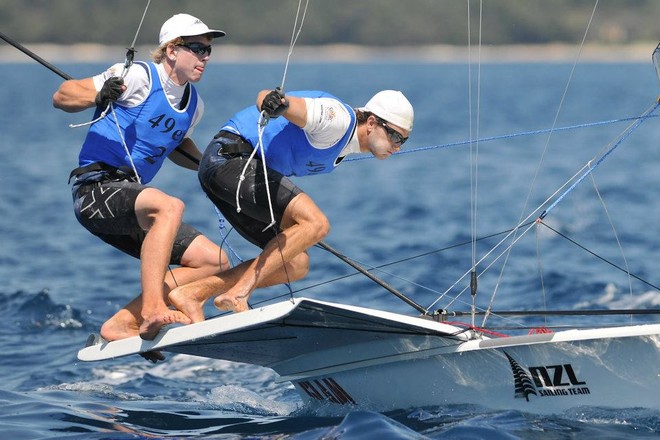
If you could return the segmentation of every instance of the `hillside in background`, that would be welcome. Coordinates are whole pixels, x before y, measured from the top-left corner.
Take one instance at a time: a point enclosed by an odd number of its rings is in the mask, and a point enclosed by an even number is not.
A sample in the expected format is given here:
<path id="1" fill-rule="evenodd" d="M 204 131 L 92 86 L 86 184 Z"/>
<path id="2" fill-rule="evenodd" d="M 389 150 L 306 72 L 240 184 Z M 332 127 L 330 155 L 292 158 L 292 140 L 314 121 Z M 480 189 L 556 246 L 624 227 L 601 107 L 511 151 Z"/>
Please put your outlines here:
<path id="1" fill-rule="evenodd" d="M 408 45 L 466 45 L 468 41 L 468 5 L 471 25 L 471 38 L 473 45 L 479 41 L 479 23 L 482 23 L 482 43 L 490 45 L 565 43 L 575 44 L 581 42 L 597 1 L 574 0 L 484 0 L 481 19 L 479 2 L 462 0 L 310 0 L 302 31 L 297 44 L 309 46 L 332 44 L 353 44 L 377 47 Z M 21 43 L 49 43 L 56 44 L 99 43 L 126 47 L 132 42 L 146 5 L 147 0 L 1 0 L 0 5 L 0 30 Z M 289 45 L 299 3 L 295 0 L 152 0 L 137 41 L 137 45 L 155 45 L 161 23 L 175 13 L 187 12 L 197 16 L 210 26 L 222 29 L 228 33 L 226 44 L 239 45 Z M 660 33 L 657 23 L 660 13 L 660 0 L 599 0 L 587 39 L 587 43 L 628 44 L 633 42 L 658 40 Z"/>

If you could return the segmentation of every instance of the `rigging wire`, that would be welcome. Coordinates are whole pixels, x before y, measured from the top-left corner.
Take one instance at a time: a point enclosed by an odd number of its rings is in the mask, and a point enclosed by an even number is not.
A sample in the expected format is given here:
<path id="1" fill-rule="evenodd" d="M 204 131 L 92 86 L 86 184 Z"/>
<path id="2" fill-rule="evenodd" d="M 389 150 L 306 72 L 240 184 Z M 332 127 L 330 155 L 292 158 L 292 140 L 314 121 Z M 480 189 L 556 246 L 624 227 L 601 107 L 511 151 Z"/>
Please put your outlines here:
<path id="1" fill-rule="evenodd" d="M 656 75 L 660 81 L 660 43 L 659 43 L 654 50 L 651 57 L 656 71 Z"/>
<path id="2" fill-rule="evenodd" d="M 488 315 L 507 321 L 517 329 L 527 328 L 522 323 L 507 316 L 540 316 L 563 315 L 622 315 L 659 314 L 660 310 L 634 309 L 622 310 L 602 309 L 590 310 L 552 311 L 554 310 L 536 311 L 490 311 Z M 396 265 L 435 254 L 445 252 L 457 248 L 471 245 L 471 239 L 461 242 L 378 265 L 373 265 L 355 260 L 354 261 L 371 272 L 376 271 L 398 279 L 434 294 L 441 294 L 436 289 L 416 282 L 389 271 L 384 270 L 384 268 Z M 597 254 L 565 235 L 540 220 L 534 220 L 524 225 L 520 225 L 519 228 L 531 226 L 535 223 L 544 226 L 569 242 L 620 271 L 626 273 L 625 269 Z M 319 282 L 293 290 L 291 294 L 297 294 L 326 285 L 333 284 L 360 274 L 358 271 Z M 445 308 L 432 313 L 433 316 L 439 315 L 443 317 L 455 317 L 470 316 L 472 311 L 449 311 Z M 486 240 L 509 233 L 514 229 L 494 233 L 478 238 L 478 241 Z M 660 290 L 660 287 L 634 274 L 629 274 L 634 278 L 654 289 Z M 460 295 L 466 291 L 467 287 L 462 292 L 456 295 L 447 307 L 456 302 L 469 307 L 470 304 L 460 299 Z M 254 303 L 257 305 L 281 299 L 290 294 L 282 294 Z M 482 316 L 486 314 L 486 309 L 477 307 L 476 315 Z M 556 324 L 551 328 L 558 328 Z"/>
<path id="3" fill-rule="evenodd" d="M 593 174 L 590 175 L 595 192 L 599 200 L 607 218 L 609 224 L 611 228 L 618 247 L 623 259 L 625 267 L 625 271 L 628 276 L 628 280 L 629 296 L 632 300 L 633 294 L 632 280 L 627 259 L 625 253 L 614 224 L 604 200 L 596 184 L 595 178 Z"/>
<path id="4" fill-rule="evenodd" d="M 233 248 L 228 242 L 228 237 L 233 228 L 227 231 L 226 223 L 226 219 L 222 215 L 217 207 L 213 204 L 212 204 L 214 208 L 217 215 L 218 221 L 218 227 L 220 234 L 221 240 L 219 248 L 226 246 L 228 250 L 228 256 L 232 267 L 236 265 L 234 259 L 241 263 L 244 261 Z"/>
<path id="5" fill-rule="evenodd" d="M 116 115 L 113 103 L 109 102 L 104 110 L 100 113 L 98 117 L 90 121 L 83 123 L 69 125 L 70 128 L 77 128 L 90 125 L 106 117 L 109 111 L 111 112 L 123 147 L 137 182 L 141 184 L 141 180 L 133 160 L 131 152 L 126 143 L 120 124 Z M 135 45 L 150 4 L 151 0 L 147 0 L 147 2 L 132 42 L 126 53 L 124 64 L 120 77 L 124 79 L 133 63 L 135 51 Z"/>
<path id="6" fill-rule="evenodd" d="M 538 166 L 520 215 L 519 224 L 521 223 L 526 209 L 546 152 L 548 148 L 550 138 L 557 121 L 576 66 L 597 7 L 599 1 L 596 0 L 588 25 L 582 40 L 578 54 L 565 88 Z M 471 234 L 473 241 L 476 236 L 477 200 L 478 154 L 478 142 L 473 152 L 473 144 L 470 142 L 470 155 L 471 219 Z M 470 271 L 470 287 L 472 302 L 472 310 L 475 310 L 478 276 L 476 271 L 477 267 L 476 258 L 476 246 L 473 242 L 472 251 L 472 267 Z M 468 29 L 469 67 L 472 63 L 471 58 L 472 49 L 471 44 L 470 0 L 467 4 L 468 18 Z M 504 272 L 508 258 L 508 252 L 501 270 L 500 275 L 492 294 L 489 309 L 491 308 Z M 472 122 L 471 69 L 468 82 L 470 122 L 470 141 L 472 140 Z M 481 64 L 479 59 L 479 69 L 477 77 L 477 133 L 479 126 L 479 114 L 480 68 Z M 482 17 L 483 5 L 480 0 L 479 43 L 479 50 L 482 46 Z M 516 242 L 517 230 L 514 230 L 513 242 Z M 486 324 L 487 314 L 484 318 L 482 326 Z M 472 325 L 475 325 L 473 313 L 472 315 Z"/>
<path id="7" fill-rule="evenodd" d="M 586 177 L 594 170 L 599 167 L 606 158 L 616 149 L 620 146 L 623 141 L 629 137 L 631 133 L 641 125 L 641 123 L 648 119 L 655 110 L 660 106 L 660 102 L 657 102 L 648 109 L 617 137 L 617 139 L 604 148 L 607 149 L 597 158 L 598 154 L 581 169 L 586 169 L 585 173 L 583 174 L 541 214 L 541 218 L 543 218 L 569 193 Z"/>
<path id="8" fill-rule="evenodd" d="M 280 88 L 283 92 L 285 89 L 284 87 L 290 59 L 293 52 L 293 49 L 296 43 L 302 29 L 308 6 L 310 0 L 306 0 L 305 6 L 300 20 L 300 24 L 298 26 L 298 19 L 300 15 L 302 0 L 299 0 L 298 6 L 294 23 L 290 45 L 286 60 L 284 71 Z M 298 27 L 297 33 L 296 31 L 296 27 Z"/>
<path id="9" fill-rule="evenodd" d="M 135 52 L 136 52 L 135 47 L 136 42 L 147 12 L 150 4 L 151 0 L 147 0 L 147 3 L 142 15 L 133 40 L 130 47 L 127 50 L 125 62 L 121 77 L 124 78 L 128 70 L 132 66 Z"/>
<path id="10" fill-rule="evenodd" d="M 467 0 L 468 46 L 468 107 L 469 115 L 470 161 L 470 214 L 472 247 L 471 245 L 472 267 L 470 282 L 472 304 L 471 308 L 474 312 L 476 305 L 477 283 L 476 260 L 477 256 L 476 247 L 477 227 L 478 185 L 479 144 L 480 128 L 480 102 L 481 80 L 481 60 L 482 38 L 483 12 L 483 0 L 479 1 L 478 45 L 476 108 L 476 141 L 472 142 L 472 70 L 471 20 L 470 0 Z M 472 325 L 475 326 L 474 317 L 472 314 Z"/>
<path id="11" fill-rule="evenodd" d="M 266 191 L 269 207 L 271 222 L 264 230 L 264 231 L 273 226 L 276 222 L 273 211 L 272 206 L 271 194 L 269 188 L 263 143 L 262 134 L 269 120 L 268 116 L 263 110 L 257 123 L 258 127 L 258 144 L 248 162 L 248 165 L 258 149 L 261 153 Z M 302 18 L 300 14 L 302 4 L 302 0 L 299 0 L 293 27 L 290 44 L 285 63 L 280 89 L 283 92 L 290 59 L 299 36 L 302 30 L 309 2 L 309 0 L 306 0 L 305 6 L 302 13 Z M 240 182 L 236 194 L 237 212 L 240 212 L 239 195 Z M 240 181 L 244 180 L 245 173 L 247 169 L 247 163 L 240 177 Z"/>
<path id="12" fill-rule="evenodd" d="M 271 195 L 268 181 L 263 142 L 262 134 L 269 121 L 269 117 L 263 110 L 257 122 L 258 128 L 258 145 L 253 151 L 246 164 L 239 178 L 239 185 L 237 186 L 236 195 L 237 212 L 241 212 L 239 197 L 239 192 L 241 184 L 245 179 L 245 174 L 250 163 L 257 151 L 261 152 L 265 184 L 271 222 L 264 230 L 264 231 L 273 226 L 276 222 L 273 211 Z M 309 2 L 309 0 L 306 0 L 305 6 L 299 23 L 300 12 L 303 0 L 299 0 L 293 27 L 291 40 L 285 64 L 280 90 L 284 91 L 285 81 L 290 61 L 290 57 L 292 53 L 303 26 Z"/>
<path id="13" fill-rule="evenodd" d="M 506 254 L 508 259 L 508 253 L 513 245 L 518 241 L 517 234 L 520 228 L 528 225 L 532 225 L 523 232 L 520 236 L 522 237 L 533 226 L 531 222 L 526 224 L 523 222 L 530 219 L 536 213 L 564 187 L 575 177 L 575 175 L 525 219 L 520 221 L 518 226 L 515 227 L 509 235 L 478 262 L 476 260 L 476 251 L 475 238 L 477 233 L 476 228 L 477 203 L 478 151 L 480 142 L 546 133 L 550 133 L 546 141 L 542 156 L 525 203 L 526 207 L 540 169 L 549 144 L 550 138 L 554 132 L 565 130 L 603 125 L 627 121 L 639 121 L 658 116 L 647 114 L 642 116 L 590 123 L 564 127 L 555 127 L 571 82 L 572 78 L 574 72 L 587 36 L 588 30 L 592 22 L 598 4 L 598 0 L 596 0 L 589 22 L 581 43 L 577 57 L 570 74 L 556 113 L 551 128 L 547 129 L 512 134 L 485 138 L 479 138 L 480 87 L 481 49 L 481 36 L 483 3 L 480 1 L 479 44 L 479 59 L 478 63 L 479 69 L 477 76 L 477 95 L 476 138 L 473 138 L 472 131 L 473 116 L 472 115 L 472 74 L 470 69 L 469 72 L 469 90 L 468 92 L 470 105 L 469 110 L 470 114 L 469 121 L 470 126 L 469 131 L 469 140 L 441 145 L 420 148 L 403 151 L 394 154 L 407 154 L 423 150 L 450 147 L 466 144 L 470 144 L 471 170 L 471 210 L 472 214 L 471 221 L 471 236 L 473 271 L 497 248 L 513 234 L 514 236 L 514 242 L 487 267 L 486 271 L 500 258 Z M 301 0 L 300 0 L 293 32 L 282 80 L 281 89 L 284 90 L 284 86 L 291 54 L 302 28 L 307 8 L 308 0 L 302 15 L 302 20 L 296 33 L 296 28 L 300 14 Z M 451 287 L 438 298 L 431 306 L 435 304 L 455 286 L 463 277 Z M 363 157 L 347 158 L 348 161 L 355 160 L 362 160 L 372 157 L 364 156 Z M 485 316 L 483 326 L 490 312 L 491 306 L 483 313 Z M 537 223 L 541 221 L 542 217 L 546 215 L 549 209 L 546 209 L 538 219 Z M 468 1 L 468 33 L 470 29 L 469 19 L 470 15 L 469 10 L 469 0 Z M 472 283 L 476 292 L 476 272 L 475 275 L 475 283 Z M 471 43 L 468 39 L 468 45 L 470 45 L 470 58 L 471 56 Z M 470 61 L 468 68 L 471 69 L 472 62 Z M 522 216 L 526 208 L 523 208 L 521 215 Z M 263 124 L 263 120 L 259 122 Z"/>
<path id="14" fill-rule="evenodd" d="M 276 220 L 274 215 L 271 192 L 269 185 L 265 153 L 263 142 L 263 133 L 269 121 L 269 117 L 265 111 L 261 111 L 257 124 L 258 134 L 258 140 L 257 145 L 253 150 L 246 163 L 239 177 L 239 182 L 237 186 L 235 197 L 236 205 L 236 213 L 241 211 L 239 194 L 241 185 L 244 180 L 248 168 L 257 152 L 260 152 L 262 166 L 270 217 L 271 221 L 262 231 L 263 232 L 276 225 Z M 309 3 L 309 0 L 306 0 L 304 8 L 300 18 L 302 0 L 299 0 L 293 27 L 291 40 L 287 56 L 281 83 L 279 89 L 283 92 L 291 56 L 298 38 L 302 30 Z M 280 231 L 273 229 L 282 262 L 282 266 L 288 281 L 290 279 L 278 235 Z M 293 299 L 293 292 L 290 286 L 290 281 L 284 284 L 289 288 L 289 293 L 290 299 Z M 216 212 L 220 220 L 221 214 L 216 208 Z"/>
<path id="15" fill-rule="evenodd" d="M 476 263 L 480 266 L 486 259 L 511 238 L 511 241 L 501 253 L 496 256 L 481 273 L 480 276 L 489 270 L 493 264 L 505 255 L 509 253 L 510 249 L 533 227 L 533 223 L 526 223 L 540 212 L 536 222 L 543 220 L 548 213 L 568 194 L 573 191 L 578 184 L 598 167 L 623 141 L 647 119 L 660 105 L 660 103 L 656 103 L 637 119 L 610 143 L 608 149 L 601 153 L 600 157 L 595 157 L 588 162 L 543 202 L 537 207 L 492 248 Z M 466 272 L 428 307 L 430 309 L 443 298 L 470 274 L 470 270 Z M 460 296 L 467 288 L 466 286 L 456 297 Z M 523 226 L 525 227 L 520 234 L 518 234 Z M 544 206 L 549 206 L 542 211 L 541 211 Z M 488 308 L 490 309 L 492 305 L 492 300 Z M 484 322 L 481 326 L 485 326 Z"/>
<path id="16" fill-rule="evenodd" d="M 660 291 L 660 285 L 653 284 L 653 283 L 635 274 L 630 272 L 627 266 L 624 268 L 601 256 L 590 250 L 584 246 L 578 243 L 574 240 L 542 221 L 536 222 L 541 225 L 542 225 L 581 249 L 585 251 L 604 262 L 613 267 L 633 278 L 656 290 Z"/>
<path id="17" fill-rule="evenodd" d="M 563 106 L 564 101 L 568 93 L 576 67 L 581 58 L 582 51 L 594 17 L 596 12 L 599 0 L 596 0 L 589 19 L 579 47 L 577 55 L 572 67 L 563 92 L 549 133 L 536 169 L 520 214 L 519 223 L 527 209 L 533 191 L 536 186 L 536 182 L 545 158 L 547 152 L 549 148 L 550 140 L 554 132 L 555 127 Z M 500 273 L 493 291 L 488 308 L 490 310 L 493 304 L 506 269 L 510 253 L 507 253 L 501 268 Z M 488 313 L 484 317 L 481 325 L 485 327 L 488 317 Z M 541 293 L 545 296 L 545 290 Z M 514 238 L 517 232 L 514 234 Z"/>
<path id="18" fill-rule="evenodd" d="M 499 140 L 511 139 L 511 138 L 531 136 L 553 132 L 565 131 L 578 129 L 595 127 L 637 120 L 643 118 L 658 118 L 660 115 L 641 115 L 637 116 L 578 124 L 567 126 L 543 129 L 493 136 L 482 138 L 475 140 L 481 143 Z M 438 149 L 451 148 L 460 146 L 469 145 L 475 141 L 471 139 L 430 146 L 407 149 L 394 153 L 393 156 L 416 153 L 429 150 Z M 375 158 L 371 155 L 365 155 L 354 157 L 345 157 L 344 162 L 356 161 Z"/>
<path id="19" fill-rule="evenodd" d="M 537 225 L 535 231 L 536 247 L 535 245 L 536 254 L 537 270 L 540 275 L 541 293 L 543 305 L 543 310 L 547 310 L 547 298 L 545 286 L 544 273 L 541 253 L 540 250 L 541 247 L 540 242 L 540 227 L 537 222 Z M 544 327 L 548 325 L 547 322 L 547 317 L 548 316 L 544 315 Z"/>

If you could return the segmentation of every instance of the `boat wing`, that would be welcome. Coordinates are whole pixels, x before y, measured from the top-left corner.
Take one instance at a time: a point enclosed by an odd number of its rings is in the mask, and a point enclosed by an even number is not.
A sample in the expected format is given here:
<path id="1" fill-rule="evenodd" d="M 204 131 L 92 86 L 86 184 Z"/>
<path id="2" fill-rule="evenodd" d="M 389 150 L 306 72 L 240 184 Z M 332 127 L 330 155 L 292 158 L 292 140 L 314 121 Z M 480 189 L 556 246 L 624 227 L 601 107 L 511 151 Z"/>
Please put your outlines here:
<path id="1" fill-rule="evenodd" d="M 132 355 L 155 350 L 249 363 L 268 367 L 316 351 L 331 350 L 336 347 L 382 341 L 389 338 L 397 339 L 410 336 L 437 337 L 447 339 L 448 344 L 465 342 L 467 337 L 460 328 L 426 319 L 371 309 L 302 298 L 297 298 L 241 313 L 224 315 L 198 323 L 170 328 L 162 332 L 152 341 L 143 340 L 138 336 L 111 342 L 101 340 L 88 342 L 87 346 L 79 351 L 78 359 L 82 361 L 97 361 Z"/>

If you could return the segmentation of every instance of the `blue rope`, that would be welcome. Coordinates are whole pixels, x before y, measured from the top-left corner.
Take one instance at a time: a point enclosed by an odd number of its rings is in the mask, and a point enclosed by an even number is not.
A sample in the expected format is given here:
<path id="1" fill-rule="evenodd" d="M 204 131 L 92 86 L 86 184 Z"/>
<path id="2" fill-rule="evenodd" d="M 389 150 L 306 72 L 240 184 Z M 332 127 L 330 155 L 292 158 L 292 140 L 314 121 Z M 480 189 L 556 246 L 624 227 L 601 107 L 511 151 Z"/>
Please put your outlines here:
<path id="1" fill-rule="evenodd" d="M 594 164 L 589 166 L 587 170 L 563 193 L 547 208 L 544 211 L 539 217 L 539 219 L 543 219 L 547 214 L 551 210 L 586 177 L 594 171 L 624 140 L 628 138 L 632 132 L 638 128 L 644 121 L 651 117 L 657 117 L 657 115 L 653 116 L 651 114 L 660 106 L 660 102 L 658 102 L 642 116 L 633 119 L 637 120 L 621 134 L 617 142 L 604 153 Z"/>
<path id="2" fill-rule="evenodd" d="M 621 136 L 617 142 L 605 153 L 575 182 L 561 195 L 540 215 L 540 219 L 544 218 L 548 212 L 552 209 L 589 174 L 596 168 L 643 122 L 650 118 L 660 116 L 651 114 L 660 106 L 660 100 L 655 106 L 640 116 L 609 120 L 548 129 L 544 129 L 482 138 L 477 140 L 469 141 L 461 141 L 438 145 L 412 149 L 395 153 L 397 155 L 414 153 L 434 149 L 447 148 L 459 146 L 477 142 L 482 142 L 534 135 L 557 131 L 562 131 L 606 125 L 616 123 L 631 121 L 636 121 Z M 227 240 L 228 233 L 226 231 L 225 220 L 219 210 L 214 206 L 218 217 L 219 229 L 222 238 L 221 247 L 226 246 L 229 251 L 230 261 L 233 257 L 242 263 L 243 261 L 229 244 Z M 346 161 L 355 161 L 373 158 L 373 155 L 365 155 L 352 158 L 347 158 Z M 291 292 L 291 287 L 289 283 L 285 283 L 289 289 Z"/>
<path id="3" fill-rule="evenodd" d="M 238 260 L 240 262 L 244 261 L 231 246 L 227 240 L 229 232 L 228 233 L 225 224 L 226 220 L 217 207 L 213 205 L 217 215 L 218 221 L 218 226 L 219 230 L 222 240 L 220 244 L 221 249 L 224 245 L 229 251 L 228 254 L 230 261 L 231 266 L 233 267 L 237 264 L 234 264 L 234 260 Z"/>
<path id="4" fill-rule="evenodd" d="M 652 117 L 659 117 L 660 115 L 644 115 L 640 116 L 609 120 L 575 125 L 562 127 L 537 130 L 489 137 L 479 139 L 470 141 L 466 140 L 432 146 L 422 147 L 398 152 L 393 155 L 409 154 L 434 149 L 447 148 L 465 145 L 472 143 L 483 142 L 519 137 L 537 135 L 557 131 L 564 131 L 582 128 L 586 128 L 617 123 L 645 119 Z M 367 159 L 371 159 L 375 156 L 365 154 L 361 156 L 345 158 L 345 161 L 354 161 Z"/>

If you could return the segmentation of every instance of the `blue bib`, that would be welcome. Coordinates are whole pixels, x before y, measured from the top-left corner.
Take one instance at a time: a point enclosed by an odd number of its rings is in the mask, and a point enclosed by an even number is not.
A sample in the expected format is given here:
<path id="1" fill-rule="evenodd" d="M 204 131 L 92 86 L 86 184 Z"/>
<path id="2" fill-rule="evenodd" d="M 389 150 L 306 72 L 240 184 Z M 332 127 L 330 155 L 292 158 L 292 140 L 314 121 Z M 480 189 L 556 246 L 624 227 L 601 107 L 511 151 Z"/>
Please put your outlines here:
<path id="1" fill-rule="evenodd" d="M 272 169 L 286 176 L 303 176 L 313 174 L 329 173 L 334 169 L 339 154 L 351 139 L 356 125 L 356 118 L 354 110 L 348 104 L 343 104 L 351 116 L 351 123 L 346 133 L 336 144 L 324 149 L 315 148 L 308 140 L 303 130 L 283 117 L 271 119 L 265 128 L 262 137 L 267 166 Z M 230 128 L 236 131 L 255 147 L 258 145 L 258 134 L 257 123 L 260 113 L 257 108 L 253 105 L 234 115 L 223 128 Z M 318 91 L 298 91 L 286 93 L 291 96 L 312 98 L 327 97 L 339 100 L 329 93 Z"/>
<path id="2" fill-rule="evenodd" d="M 186 107 L 182 109 L 173 108 L 166 96 L 159 79 L 155 64 L 137 62 L 134 67 L 139 66 L 147 70 L 151 87 L 150 93 L 140 105 L 128 108 L 114 103 L 114 112 L 119 122 L 120 130 L 142 183 L 151 181 L 162 165 L 166 157 L 183 141 L 185 133 L 190 128 L 197 105 L 198 97 L 195 88 L 189 83 L 190 94 Z M 132 167 L 121 140 L 115 119 L 111 111 L 105 117 L 91 125 L 79 155 L 79 166 L 84 166 L 97 161 L 116 167 Z M 95 119 L 103 109 L 97 108 Z"/>

